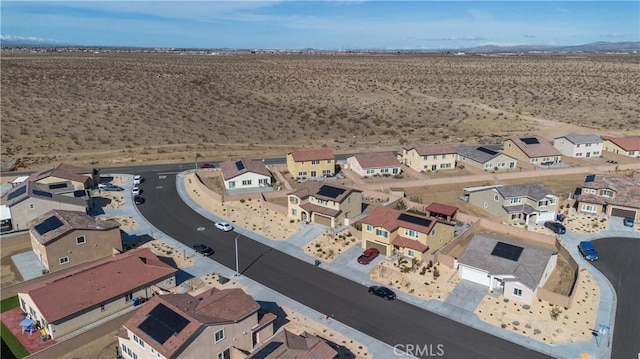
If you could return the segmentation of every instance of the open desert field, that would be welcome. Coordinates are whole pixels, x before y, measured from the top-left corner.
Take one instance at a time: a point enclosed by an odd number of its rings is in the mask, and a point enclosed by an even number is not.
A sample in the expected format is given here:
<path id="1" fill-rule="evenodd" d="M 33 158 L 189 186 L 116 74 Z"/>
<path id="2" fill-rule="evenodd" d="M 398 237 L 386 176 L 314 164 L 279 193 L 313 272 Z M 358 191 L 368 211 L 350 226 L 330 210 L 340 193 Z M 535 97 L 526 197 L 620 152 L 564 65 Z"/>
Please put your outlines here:
<path id="1" fill-rule="evenodd" d="M 439 54 L 226 54 L 206 56 L 152 53 L 32 53 L 3 51 L 1 58 L 1 161 L 19 160 L 18 169 L 36 169 L 57 162 L 104 166 L 133 162 L 163 162 L 224 159 L 245 156 L 252 157 L 283 156 L 287 150 L 294 148 L 328 147 L 339 153 L 366 149 L 397 148 L 402 144 L 419 141 L 429 143 L 495 143 L 513 135 L 537 133 L 550 138 L 576 130 L 616 135 L 640 133 L 640 55 L 471 55 L 459 56 Z"/>

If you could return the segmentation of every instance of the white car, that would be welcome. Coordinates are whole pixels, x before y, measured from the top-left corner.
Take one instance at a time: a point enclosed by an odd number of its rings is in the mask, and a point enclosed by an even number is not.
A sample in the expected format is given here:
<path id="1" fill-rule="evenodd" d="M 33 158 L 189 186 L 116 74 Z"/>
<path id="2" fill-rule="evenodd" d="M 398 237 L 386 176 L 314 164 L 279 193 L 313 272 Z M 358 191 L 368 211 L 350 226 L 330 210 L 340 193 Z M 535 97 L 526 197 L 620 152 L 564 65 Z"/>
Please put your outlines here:
<path id="1" fill-rule="evenodd" d="M 215 227 L 221 230 L 226 232 L 231 231 L 235 228 L 230 224 L 226 222 L 216 222 L 215 225 Z"/>
<path id="2" fill-rule="evenodd" d="M 141 184 L 142 179 L 141 175 L 135 175 L 133 179 L 133 183 L 134 185 L 138 185 Z"/>
<path id="3" fill-rule="evenodd" d="M 111 186 L 113 184 L 106 182 L 108 183 L 98 183 L 98 187 L 99 189 L 103 189 Z"/>
<path id="4" fill-rule="evenodd" d="M 134 186 L 132 189 L 132 194 L 135 195 L 140 195 L 141 191 L 139 187 L 138 186 Z"/>

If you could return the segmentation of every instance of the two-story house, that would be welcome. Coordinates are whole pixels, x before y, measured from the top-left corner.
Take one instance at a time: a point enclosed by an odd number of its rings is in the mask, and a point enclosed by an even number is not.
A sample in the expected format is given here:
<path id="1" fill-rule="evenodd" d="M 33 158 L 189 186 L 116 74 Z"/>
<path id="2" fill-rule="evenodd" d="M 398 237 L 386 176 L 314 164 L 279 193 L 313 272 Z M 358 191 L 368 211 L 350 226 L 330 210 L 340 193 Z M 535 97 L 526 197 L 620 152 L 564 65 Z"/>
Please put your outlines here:
<path id="1" fill-rule="evenodd" d="M 270 187 L 272 177 L 271 173 L 261 160 L 242 159 L 235 161 L 226 161 L 221 163 L 220 167 L 222 174 L 226 190 L 268 187 Z"/>
<path id="2" fill-rule="evenodd" d="M 313 179 L 335 175 L 336 165 L 336 159 L 332 150 L 328 149 L 321 149 L 319 150 L 310 150 L 292 151 L 288 153 L 286 158 L 288 171 L 293 178 Z"/>
<path id="3" fill-rule="evenodd" d="M 621 175 L 593 174 L 587 176 L 581 188 L 580 193 L 577 199 L 577 209 L 579 213 L 595 215 L 599 215 L 603 213 L 608 216 L 619 217 L 631 217 L 636 219 L 640 219 L 640 184 L 632 179 Z"/>
<path id="4" fill-rule="evenodd" d="M 440 170 L 450 170 L 455 169 L 457 156 L 457 150 L 451 145 L 437 145 L 433 144 L 429 145 L 417 145 L 416 144 L 403 146 L 400 156 L 400 160 L 403 164 L 416 171 L 421 172 L 436 172 Z"/>
<path id="5" fill-rule="evenodd" d="M 32 249 L 38 259 L 49 273 L 80 264 L 111 256 L 123 252 L 120 230 L 120 224 L 114 220 L 101 221 L 78 211 L 52 210 L 30 222 L 29 227 Z"/>
<path id="6" fill-rule="evenodd" d="M 139 248 L 121 254 L 82 265 L 73 270 L 49 276 L 20 288 L 16 289 L 21 309 L 28 314 L 54 339 L 73 332 L 95 322 L 120 312 L 132 306 L 141 299 L 149 299 L 156 293 L 175 287 L 175 277 L 176 269 L 164 263 L 149 248 Z"/>
<path id="7" fill-rule="evenodd" d="M 349 169 L 362 177 L 382 176 L 397 175 L 401 173 L 401 164 L 395 154 L 389 150 L 385 152 L 372 152 L 356 154 L 347 158 L 347 164 Z"/>
<path id="8" fill-rule="evenodd" d="M 275 314 L 259 312 L 260 306 L 254 299 L 239 288 L 221 290 L 211 289 L 195 296 L 187 294 L 168 294 L 154 297 L 133 315 L 117 334 L 119 346 L 123 358 L 133 359 L 154 358 L 172 359 L 177 358 L 245 358 L 247 353 L 274 334 L 273 324 L 276 318 Z"/>
<path id="9" fill-rule="evenodd" d="M 396 254 L 420 260 L 424 260 L 429 255 L 434 253 L 453 239 L 455 226 L 451 223 L 428 217 L 381 206 L 375 208 L 368 216 L 361 221 L 362 227 L 362 248 L 377 248 L 382 255 L 389 257 Z"/>
<path id="10" fill-rule="evenodd" d="M 548 187 L 541 183 L 526 183 L 528 184 L 510 185 L 498 185 L 464 188 L 465 192 L 468 196 L 470 203 L 488 212 L 500 220 L 510 224 L 534 224 L 542 223 L 546 221 L 554 220 L 558 209 L 559 199 Z"/>
<path id="11" fill-rule="evenodd" d="M 570 157 L 579 158 L 602 157 L 603 145 L 604 142 L 600 136 L 593 134 L 583 134 L 571 133 L 564 136 L 557 137 L 554 139 L 553 146 L 564 155 Z"/>
<path id="12" fill-rule="evenodd" d="M 603 150 L 622 155 L 630 157 L 640 158 L 640 136 L 619 137 L 607 136 L 603 136 L 604 143 L 603 146 Z"/>
<path id="13" fill-rule="evenodd" d="M 25 180 L 28 181 L 35 182 L 41 184 L 50 184 L 70 181 L 75 190 L 95 188 L 100 180 L 99 171 L 96 169 L 85 168 L 62 163 L 57 166 L 33 173 Z"/>
<path id="14" fill-rule="evenodd" d="M 298 335 L 287 330 L 282 327 L 273 337 L 252 352 L 246 359 L 301 359 L 305 358 L 312 359 L 332 359 L 339 358 L 338 352 L 334 349 L 322 338 L 305 331 Z"/>
<path id="15" fill-rule="evenodd" d="M 346 187 L 334 184 L 330 184 L 317 181 L 308 181 L 298 189 L 288 195 L 288 217 L 294 219 L 306 222 L 311 222 L 333 227 L 349 224 L 349 219 L 353 218 L 361 214 L 362 208 L 362 195 L 360 190 Z"/>
<path id="16" fill-rule="evenodd" d="M 498 146 L 484 145 L 486 146 L 479 145 L 475 146 L 471 145 L 459 145 L 456 147 L 457 153 L 457 163 L 466 165 L 486 171 L 503 171 L 514 170 L 517 166 L 517 159 L 501 152 L 501 148 Z"/>
<path id="17" fill-rule="evenodd" d="M 514 137 L 505 141 L 503 144 L 503 148 L 502 152 L 519 160 L 525 163 L 530 163 L 539 166 L 546 166 L 560 163 L 562 154 L 545 139 L 540 136 L 528 136 L 526 137 Z"/>

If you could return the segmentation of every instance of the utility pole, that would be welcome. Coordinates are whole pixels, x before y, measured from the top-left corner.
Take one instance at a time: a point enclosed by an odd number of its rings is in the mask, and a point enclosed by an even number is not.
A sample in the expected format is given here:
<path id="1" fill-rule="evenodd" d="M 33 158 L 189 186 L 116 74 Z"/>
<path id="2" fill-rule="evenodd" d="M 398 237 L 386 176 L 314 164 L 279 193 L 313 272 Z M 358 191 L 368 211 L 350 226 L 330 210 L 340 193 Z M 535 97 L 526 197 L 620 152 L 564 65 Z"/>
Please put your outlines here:
<path id="1" fill-rule="evenodd" d="M 235 276 L 239 276 L 239 264 L 238 247 L 238 243 L 239 233 L 235 238 L 235 257 L 236 271 Z"/>

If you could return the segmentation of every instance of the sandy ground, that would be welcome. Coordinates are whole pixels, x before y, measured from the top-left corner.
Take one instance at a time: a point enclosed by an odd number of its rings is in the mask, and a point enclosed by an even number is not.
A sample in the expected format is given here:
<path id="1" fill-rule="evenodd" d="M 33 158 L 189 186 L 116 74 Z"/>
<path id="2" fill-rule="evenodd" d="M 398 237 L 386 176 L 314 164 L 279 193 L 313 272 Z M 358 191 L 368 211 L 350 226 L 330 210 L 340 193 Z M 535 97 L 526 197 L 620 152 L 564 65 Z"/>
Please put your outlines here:
<path id="1" fill-rule="evenodd" d="M 358 242 L 354 236 L 346 230 L 336 233 L 332 231 L 326 231 L 316 238 L 307 244 L 304 248 L 305 253 L 328 262 L 331 262 L 345 251 L 349 249 Z"/>
<path id="2" fill-rule="evenodd" d="M 143 244 L 138 247 L 141 248 L 150 248 L 152 252 L 158 256 L 172 259 L 174 263 L 173 265 L 180 269 L 193 265 L 194 261 L 193 257 L 188 255 L 182 251 L 179 251 L 167 244 L 159 240 L 153 240 Z"/>
<path id="3" fill-rule="evenodd" d="M 29 233 L 24 233 L 19 235 L 2 238 L 0 241 L 0 271 L 1 275 L 0 284 L 2 287 L 13 284 L 18 283 L 23 281 L 23 279 L 12 260 L 11 257 L 16 254 L 27 252 L 32 250 Z"/>
<path id="4" fill-rule="evenodd" d="M 103 216 L 98 218 L 103 221 L 110 219 L 113 219 L 120 223 L 120 229 L 125 232 L 128 232 L 134 230 L 138 227 L 138 223 L 130 216 L 121 215 L 119 216 Z"/>
<path id="5" fill-rule="evenodd" d="M 444 301 L 450 293 L 460 281 L 456 270 L 436 263 L 433 267 L 426 269 L 427 264 L 416 266 L 415 270 L 402 274 L 401 269 L 405 265 L 411 266 L 411 261 L 399 267 L 397 261 L 392 263 L 388 261 L 383 261 L 370 271 L 370 278 L 392 288 L 426 299 L 432 299 Z M 436 275 L 434 275 L 434 268 L 437 268 Z"/>

